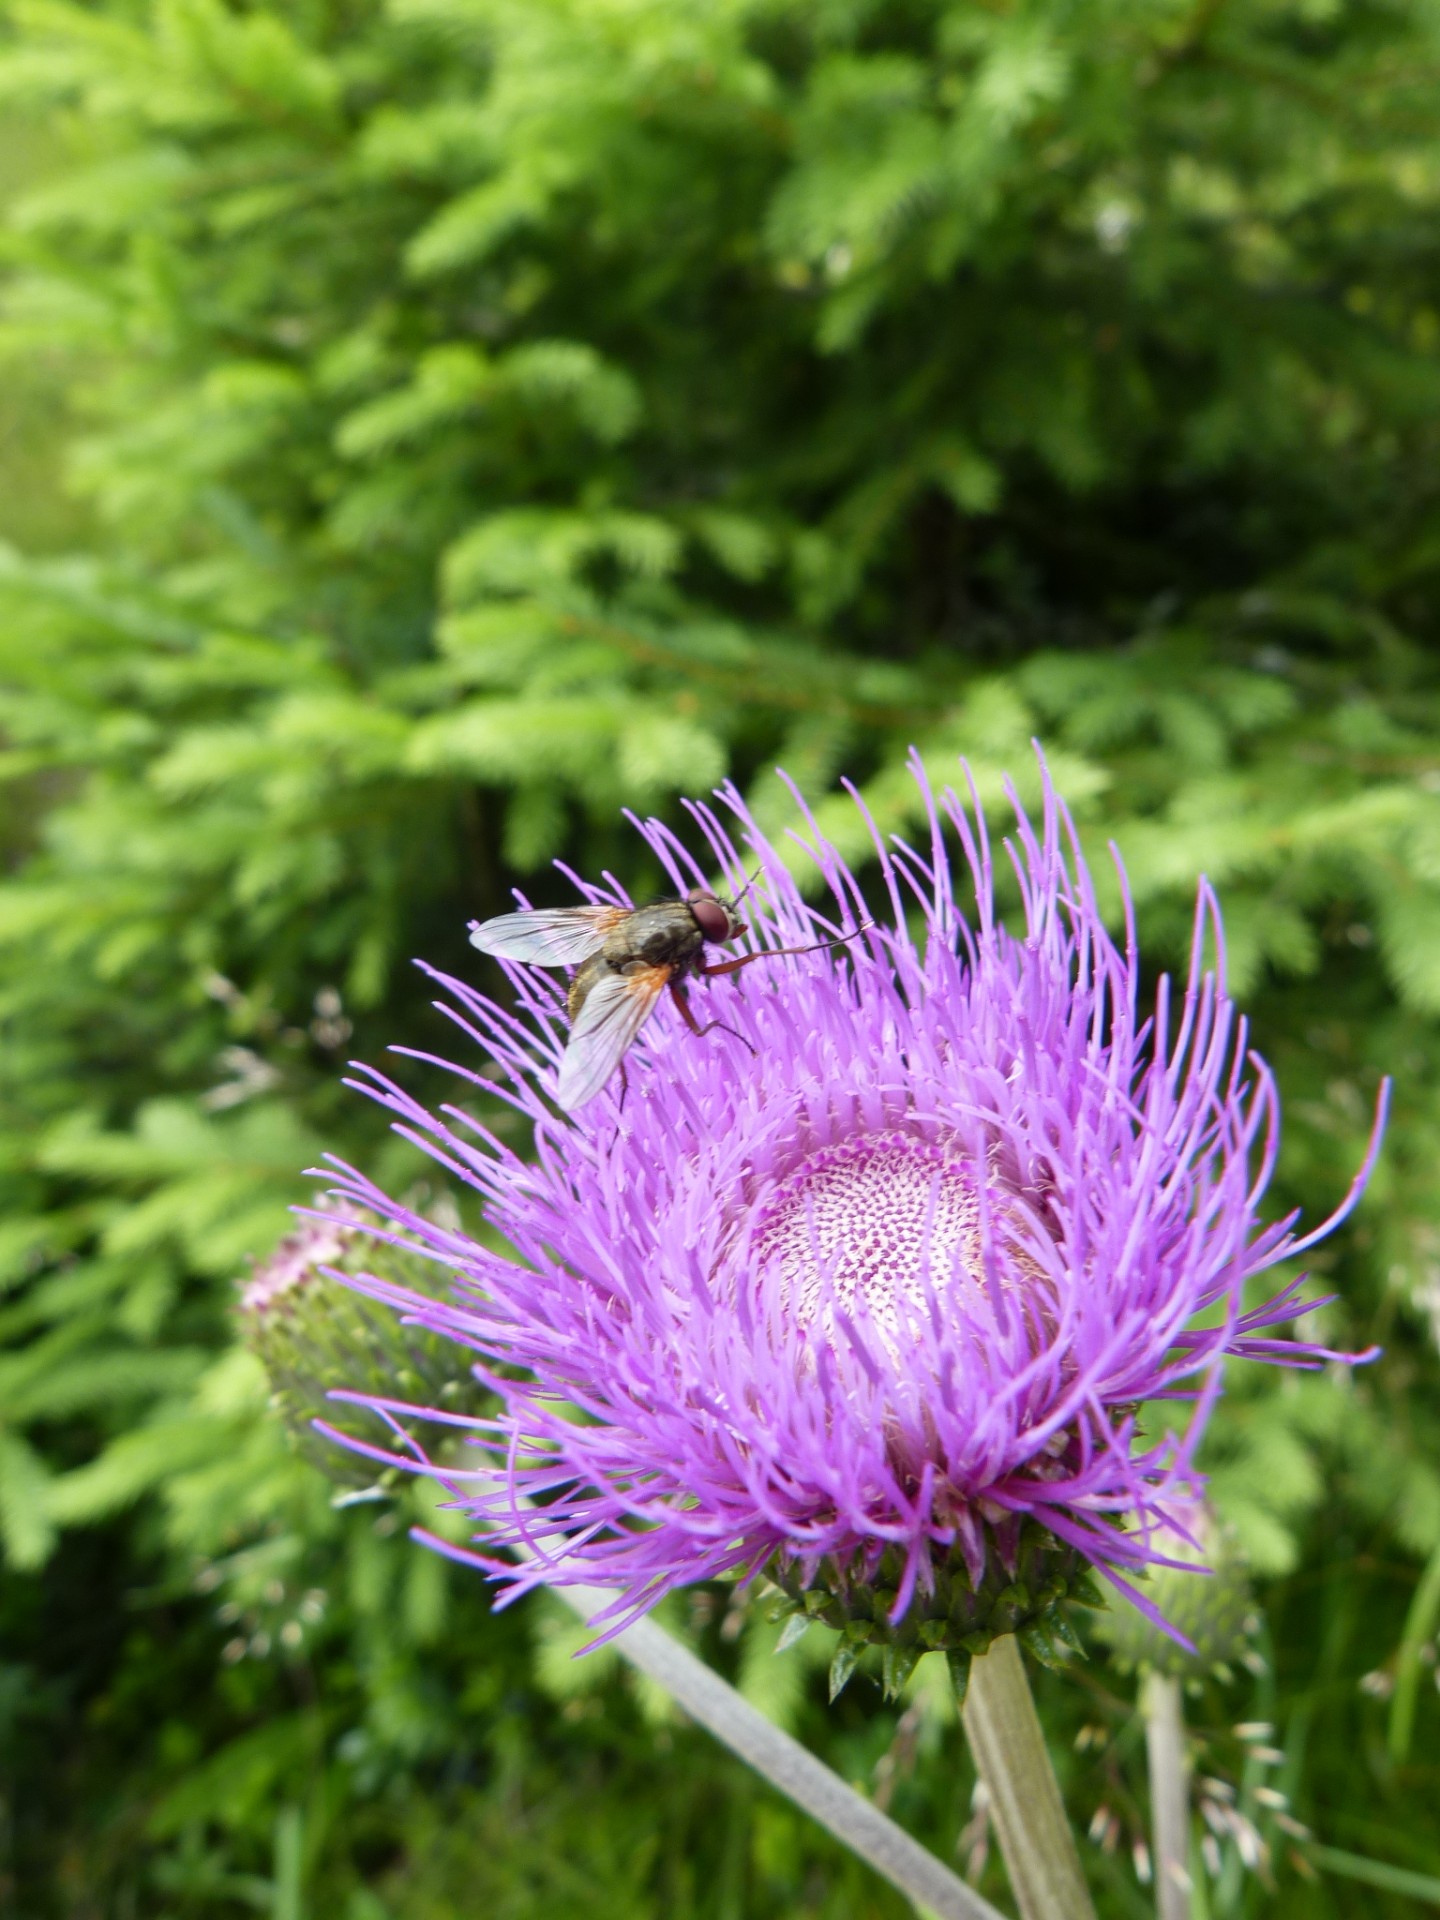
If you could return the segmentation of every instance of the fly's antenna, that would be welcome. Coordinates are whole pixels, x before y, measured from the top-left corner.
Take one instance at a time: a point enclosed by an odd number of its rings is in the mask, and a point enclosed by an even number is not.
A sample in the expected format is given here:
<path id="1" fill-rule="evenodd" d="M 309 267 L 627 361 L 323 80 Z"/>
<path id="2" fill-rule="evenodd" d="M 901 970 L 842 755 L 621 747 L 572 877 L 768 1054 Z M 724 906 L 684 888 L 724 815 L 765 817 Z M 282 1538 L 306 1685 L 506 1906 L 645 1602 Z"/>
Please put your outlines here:
<path id="1" fill-rule="evenodd" d="M 764 868 L 757 868 L 750 876 L 745 885 L 733 898 L 731 902 L 732 907 L 738 906 L 755 885 L 761 876 Z"/>

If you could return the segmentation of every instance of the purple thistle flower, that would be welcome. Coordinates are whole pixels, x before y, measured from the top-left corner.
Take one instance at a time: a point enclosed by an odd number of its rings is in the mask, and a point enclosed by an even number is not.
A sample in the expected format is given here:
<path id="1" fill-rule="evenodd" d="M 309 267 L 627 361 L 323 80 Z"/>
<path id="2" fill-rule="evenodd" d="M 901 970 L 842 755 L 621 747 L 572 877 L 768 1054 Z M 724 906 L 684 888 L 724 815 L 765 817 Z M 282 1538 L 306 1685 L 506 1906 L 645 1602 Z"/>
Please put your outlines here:
<path id="1" fill-rule="evenodd" d="M 475 1553 L 433 1542 L 521 1592 L 548 1581 L 615 1587 L 612 1632 L 682 1583 L 760 1572 L 887 1626 L 924 1618 L 921 1646 L 954 1645 L 1035 1616 L 1033 1538 L 1054 1544 L 1062 1567 L 1090 1561 L 1153 1613 L 1125 1576 L 1176 1560 L 1166 1510 L 1201 1486 L 1194 1455 L 1229 1354 L 1304 1367 L 1338 1356 L 1275 1332 L 1307 1309 L 1298 1279 L 1246 1310 L 1247 1283 L 1328 1234 L 1359 1200 L 1377 1149 L 1385 1096 L 1366 1160 L 1338 1212 L 1310 1234 L 1257 1218 L 1278 1145 L 1278 1096 L 1224 988 L 1222 925 L 1211 888 L 1200 885 L 1189 979 L 1178 1001 L 1162 978 L 1151 1013 L 1139 1009 L 1139 966 L 1128 896 L 1123 950 L 1103 926 L 1070 816 L 1046 779 L 1038 825 L 1022 812 L 1007 850 L 1021 894 L 1023 933 L 998 922 L 985 818 L 947 791 L 936 800 L 917 757 L 913 770 L 930 819 L 927 845 L 887 844 L 868 820 L 889 914 L 843 948 L 756 966 L 710 988 L 710 1009 L 755 1050 L 720 1032 L 698 1041 L 663 1007 L 630 1057 L 627 1093 L 617 1078 L 573 1120 L 550 1104 L 565 1038 L 562 983 L 538 969 L 509 964 L 517 1013 L 440 974 L 447 1013 L 504 1077 L 451 1069 L 534 1123 L 533 1164 L 458 1106 L 431 1113 L 380 1073 L 359 1069 L 398 1127 L 476 1194 L 512 1257 L 397 1206 L 356 1170 L 340 1166 L 339 1195 L 402 1226 L 398 1239 L 454 1276 L 446 1299 L 373 1275 L 350 1282 L 454 1343 L 503 1410 L 469 1421 L 474 1463 L 442 1476 L 480 1528 Z M 811 907 L 736 791 L 688 811 L 718 871 L 760 876 L 745 909 L 753 948 L 795 946 L 845 933 L 869 914 L 856 880 L 796 793 L 829 911 Z M 708 875 L 668 827 L 634 822 L 679 895 Z M 1166 1396 L 1193 1400 L 1184 1432 L 1146 1441 L 1137 1422 L 1139 1403 Z M 395 1461 L 409 1458 L 418 1407 L 356 1393 L 392 1427 Z M 1010 1596 L 1010 1614 L 955 1610 L 963 1588 Z M 952 869 L 952 835 L 963 852 L 967 920 Z M 624 897 L 575 882 L 592 903 Z"/>

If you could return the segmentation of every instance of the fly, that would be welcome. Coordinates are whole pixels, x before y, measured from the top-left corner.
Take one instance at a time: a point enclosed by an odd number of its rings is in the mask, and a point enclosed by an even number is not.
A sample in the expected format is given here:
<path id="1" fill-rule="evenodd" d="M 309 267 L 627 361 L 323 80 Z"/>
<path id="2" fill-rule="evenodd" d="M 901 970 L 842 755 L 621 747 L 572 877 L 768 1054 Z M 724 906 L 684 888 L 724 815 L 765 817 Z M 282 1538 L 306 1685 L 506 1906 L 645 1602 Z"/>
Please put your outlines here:
<path id="1" fill-rule="evenodd" d="M 563 1110 L 574 1111 L 597 1095 L 618 1067 L 667 988 L 688 1030 L 698 1038 L 718 1027 L 734 1034 L 722 1021 L 698 1022 L 689 1000 L 686 981 L 735 973 L 757 960 L 817 951 L 838 943 L 831 941 L 764 951 L 711 963 L 704 958 L 706 945 L 726 945 L 746 930 L 734 903 L 703 887 L 693 887 L 683 899 L 664 899 L 636 908 L 606 905 L 515 912 L 470 925 L 470 944 L 491 955 L 546 966 L 576 966 L 566 997 L 572 1030 L 562 1059 L 556 1098 Z"/>

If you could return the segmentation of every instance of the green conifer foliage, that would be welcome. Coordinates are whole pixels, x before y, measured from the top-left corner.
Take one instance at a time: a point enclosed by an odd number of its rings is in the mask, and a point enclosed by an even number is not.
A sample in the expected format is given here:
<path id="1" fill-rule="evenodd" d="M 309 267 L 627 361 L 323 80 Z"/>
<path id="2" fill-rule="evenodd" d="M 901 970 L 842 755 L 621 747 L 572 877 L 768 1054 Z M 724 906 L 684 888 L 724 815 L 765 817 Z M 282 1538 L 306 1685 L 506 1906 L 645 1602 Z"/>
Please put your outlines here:
<path id="1" fill-rule="evenodd" d="M 629 1799 L 660 1810 L 625 1848 L 565 1775 L 554 1700 L 522 1678 L 526 1631 L 396 1539 L 400 1510 L 338 1512 L 265 1416 L 263 1383 L 233 1342 L 232 1279 L 277 1240 L 318 1151 L 399 1155 L 338 1078 L 346 1055 L 440 1039 L 409 957 L 474 969 L 462 930 L 522 886 L 558 900 L 552 857 L 650 885 L 618 820 L 731 776 L 779 823 L 778 761 L 821 801 L 852 776 L 886 828 L 912 824 L 908 745 L 941 776 L 965 752 L 988 798 L 1039 735 L 1092 843 L 1119 842 L 1152 954 L 1182 951 L 1197 871 L 1221 887 L 1235 983 L 1289 1095 L 1286 1192 L 1317 1209 L 1344 1190 L 1384 1066 L 1398 1075 L 1397 1116 L 1372 1204 L 1323 1267 L 1345 1262 L 1330 1334 L 1388 1355 L 1352 1380 L 1235 1381 L 1215 1442 L 1216 1490 L 1275 1620 L 1279 1691 L 1324 1677 L 1296 1720 L 1293 1798 L 1334 1847 L 1440 1875 L 1422 1776 L 1352 1768 L 1385 1714 L 1354 1682 L 1392 1659 L 1420 1564 L 1440 1548 L 1440 683 L 1440 172 L 1435 19 L 1421 0 L 1010 0 L 93 0 L 11 0 L 0 16 L 0 110 L 44 131 L 45 163 L 0 167 L 0 353 L 7 382 L 52 394 L 74 505 L 4 519 L 26 546 L 0 556 L 0 1543 L 8 1570 L 0 1692 L 0 1867 L 38 1916 L 122 1887 L 133 1913 L 449 1914 L 473 1831 L 497 1912 L 580 1905 L 532 1856 L 583 1858 L 587 1903 L 618 1915 L 852 1914 L 869 1889 L 733 1772 L 719 1821 L 700 1744 L 657 1781 L 651 1721 L 608 1693 Z M 815 1696 L 806 1733 L 857 1775 L 894 1754 L 879 1705 L 824 1721 Z M 953 1750 L 905 1812 L 948 1848 L 969 1786 Z M 583 1689 L 566 1728 L 595 1779 L 606 1747 Z M 1350 1911 L 1283 1867 L 1274 1911 Z M 474 1803 L 427 1867 L 419 1837 L 463 1788 Z M 1056 1687 L 1043 1700 L 1059 1741 L 1083 1709 Z M 1440 1741 L 1436 1703 L 1419 1700 L 1412 1752 Z M 60 1656 L 68 1623 L 87 1623 L 94 1658 Z M 8 470 L 36 488 L 34 434 Z M 20 1777 L 39 1727 L 52 1759 Z"/>

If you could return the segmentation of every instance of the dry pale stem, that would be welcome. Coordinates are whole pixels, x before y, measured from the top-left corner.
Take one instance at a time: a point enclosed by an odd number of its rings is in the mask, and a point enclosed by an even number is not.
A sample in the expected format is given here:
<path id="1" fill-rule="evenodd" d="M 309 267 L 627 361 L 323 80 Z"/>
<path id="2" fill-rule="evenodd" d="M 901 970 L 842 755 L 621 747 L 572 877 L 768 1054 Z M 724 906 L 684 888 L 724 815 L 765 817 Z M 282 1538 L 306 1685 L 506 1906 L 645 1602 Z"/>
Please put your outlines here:
<path id="1" fill-rule="evenodd" d="M 987 1653 L 973 1660 L 963 1712 L 964 1725 L 980 1774 L 989 1793 L 992 1815 L 1022 1920 L 1096 1920 L 1014 1635 L 995 1639 Z"/>
<path id="2" fill-rule="evenodd" d="M 857 1793 L 812 1754 L 756 1710 L 707 1665 L 650 1619 L 644 1619 L 626 1629 L 614 1640 L 615 1649 L 634 1666 L 664 1687 L 687 1713 L 935 1920 L 1004 1920 L 1002 1915 L 869 1800 Z M 588 1620 L 616 1599 L 613 1593 L 582 1587 L 555 1588 L 557 1596 Z"/>
<path id="3" fill-rule="evenodd" d="M 1188 1769 L 1180 1681 L 1157 1673 L 1149 1673 L 1142 1684 L 1142 1703 L 1146 1726 L 1153 1829 L 1154 1874 L 1158 1920 L 1189 1920 L 1192 1906 L 1188 1867 L 1189 1833 Z"/>

